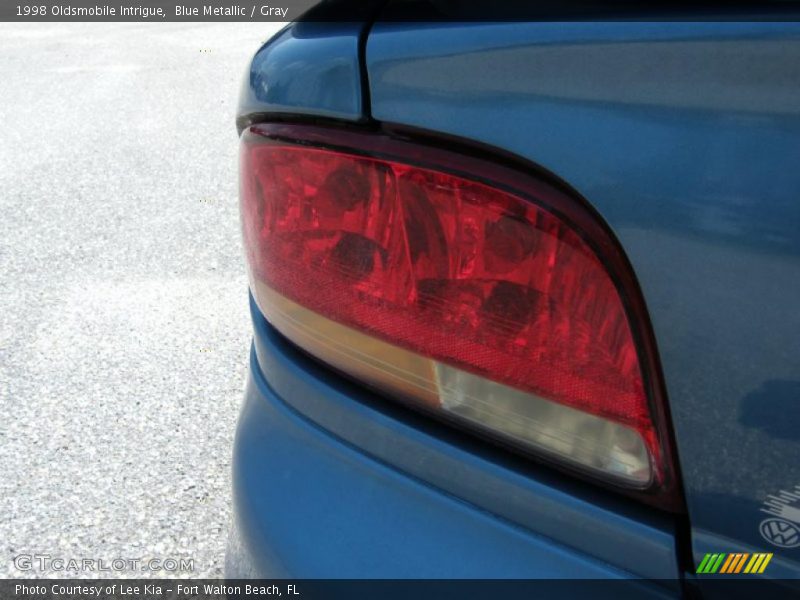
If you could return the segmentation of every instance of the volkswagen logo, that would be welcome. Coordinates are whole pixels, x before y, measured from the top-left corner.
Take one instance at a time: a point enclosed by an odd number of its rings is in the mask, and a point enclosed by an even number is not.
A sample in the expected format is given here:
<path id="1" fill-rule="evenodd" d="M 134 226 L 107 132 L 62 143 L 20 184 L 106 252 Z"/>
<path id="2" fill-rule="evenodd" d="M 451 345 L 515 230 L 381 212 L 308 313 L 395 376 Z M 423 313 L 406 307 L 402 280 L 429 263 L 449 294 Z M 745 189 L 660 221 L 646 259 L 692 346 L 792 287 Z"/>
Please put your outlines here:
<path id="1" fill-rule="evenodd" d="M 800 527 L 792 522 L 778 518 L 769 518 L 762 521 L 759 528 L 761 534 L 764 539 L 773 545 L 784 548 L 792 548 L 800 546 Z"/>

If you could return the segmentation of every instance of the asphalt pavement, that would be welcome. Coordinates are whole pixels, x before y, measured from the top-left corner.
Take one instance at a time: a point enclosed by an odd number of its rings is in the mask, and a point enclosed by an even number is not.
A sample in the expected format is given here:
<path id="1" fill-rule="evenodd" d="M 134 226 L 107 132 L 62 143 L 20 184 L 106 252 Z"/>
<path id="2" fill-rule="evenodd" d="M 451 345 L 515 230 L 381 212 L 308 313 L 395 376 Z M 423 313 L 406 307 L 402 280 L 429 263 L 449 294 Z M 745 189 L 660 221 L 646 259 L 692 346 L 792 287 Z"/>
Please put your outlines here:
<path id="1" fill-rule="evenodd" d="M 234 429 L 241 400 L 250 339 L 246 281 L 238 220 L 236 166 L 238 141 L 234 125 L 236 99 L 249 57 L 281 25 L 276 23 L 188 24 L 4 24 L 0 29 L 0 416 L 0 576 L 221 576 L 230 514 L 230 460 Z M 94 570 L 71 570 L 69 562 L 50 564 L 33 556 L 94 561 Z M 152 560 L 185 559 L 175 572 L 141 570 Z"/>

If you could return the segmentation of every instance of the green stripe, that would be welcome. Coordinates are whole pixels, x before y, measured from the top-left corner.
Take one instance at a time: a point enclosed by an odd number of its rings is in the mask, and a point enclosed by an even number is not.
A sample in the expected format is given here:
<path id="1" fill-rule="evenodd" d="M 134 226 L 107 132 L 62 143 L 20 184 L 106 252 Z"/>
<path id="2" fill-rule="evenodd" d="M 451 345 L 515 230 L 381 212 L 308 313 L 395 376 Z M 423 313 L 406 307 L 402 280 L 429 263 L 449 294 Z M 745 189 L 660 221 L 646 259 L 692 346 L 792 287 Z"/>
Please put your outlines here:
<path id="1" fill-rule="evenodd" d="M 717 559 L 718 554 L 709 554 L 708 556 L 708 560 L 702 570 L 701 573 L 708 573 L 708 571 Z"/>
<path id="2" fill-rule="evenodd" d="M 711 568 L 710 568 L 708 572 L 711 573 L 716 573 L 723 561 L 727 555 L 727 553 L 722 553 Z"/>
<path id="3" fill-rule="evenodd" d="M 702 573 L 706 572 L 704 570 L 712 555 L 709 553 L 707 553 L 697 568 L 696 573 Z"/>
<path id="4" fill-rule="evenodd" d="M 709 559 L 704 568 L 702 572 L 703 573 L 708 573 L 713 565 L 716 561 L 719 555 L 719 554 L 714 553 L 709 555 Z"/>

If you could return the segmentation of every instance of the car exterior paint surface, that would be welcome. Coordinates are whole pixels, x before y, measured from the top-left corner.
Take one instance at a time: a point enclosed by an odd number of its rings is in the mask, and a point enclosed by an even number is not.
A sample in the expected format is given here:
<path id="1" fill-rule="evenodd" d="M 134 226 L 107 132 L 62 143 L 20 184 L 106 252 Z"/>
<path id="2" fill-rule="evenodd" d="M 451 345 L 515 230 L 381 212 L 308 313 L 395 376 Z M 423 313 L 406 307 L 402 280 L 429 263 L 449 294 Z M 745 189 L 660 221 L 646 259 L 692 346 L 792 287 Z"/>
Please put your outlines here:
<path id="1" fill-rule="evenodd" d="M 800 302 L 800 169 L 800 28 L 793 24 L 747 23 L 438 23 L 376 23 L 366 39 L 365 65 L 358 65 L 358 28 L 330 25 L 331 40 L 322 25 L 309 36 L 294 24 L 264 46 L 252 63 L 239 112 L 240 124 L 253 115 L 311 115 L 421 129 L 485 144 L 532 161 L 570 185 L 595 208 L 621 242 L 644 292 L 661 357 L 687 502 L 691 551 L 697 564 L 707 551 L 776 551 L 765 577 L 797 577 L 800 548 L 773 548 L 761 532 L 767 497 L 800 485 L 800 318 L 796 309 Z M 229 557 L 230 573 L 314 577 L 382 576 L 643 577 L 662 581 L 652 589 L 675 593 L 681 572 L 680 519 L 480 445 L 463 435 L 409 415 L 316 364 L 273 331 L 251 301 L 255 334 L 250 380 L 234 458 L 236 527 Z M 490 550 L 520 558 L 503 563 L 489 559 Z M 313 542 L 295 532 L 312 532 Z M 484 542 L 487 555 L 473 548 Z"/>

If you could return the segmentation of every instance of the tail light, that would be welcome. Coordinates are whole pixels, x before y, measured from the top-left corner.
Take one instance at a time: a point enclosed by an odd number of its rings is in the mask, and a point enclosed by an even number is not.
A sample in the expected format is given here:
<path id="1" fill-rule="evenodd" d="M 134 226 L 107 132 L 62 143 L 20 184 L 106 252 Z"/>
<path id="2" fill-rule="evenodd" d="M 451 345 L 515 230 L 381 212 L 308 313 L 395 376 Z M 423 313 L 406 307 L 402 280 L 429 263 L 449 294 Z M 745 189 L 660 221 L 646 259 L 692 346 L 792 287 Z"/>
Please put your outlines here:
<path id="1" fill-rule="evenodd" d="M 241 158 L 241 212 L 252 290 L 257 304 L 272 325 L 311 355 L 389 396 L 527 453 L 572 469 L 666 506 L 674 501 L 675 482 L 654 356 L 647 346 L 649 331 L 634 279 L 615 242 L 587 207 L 538 178 L 492 161 L 380 135 L 297 125 L 252 125 L 243 135 Z"/>

